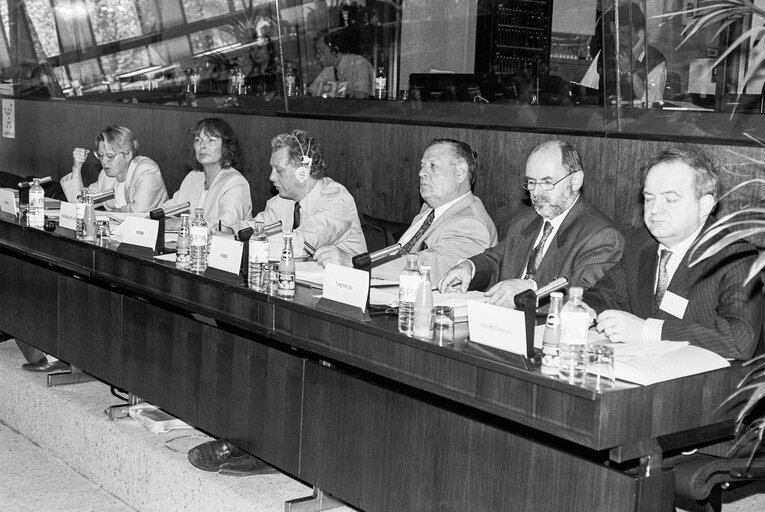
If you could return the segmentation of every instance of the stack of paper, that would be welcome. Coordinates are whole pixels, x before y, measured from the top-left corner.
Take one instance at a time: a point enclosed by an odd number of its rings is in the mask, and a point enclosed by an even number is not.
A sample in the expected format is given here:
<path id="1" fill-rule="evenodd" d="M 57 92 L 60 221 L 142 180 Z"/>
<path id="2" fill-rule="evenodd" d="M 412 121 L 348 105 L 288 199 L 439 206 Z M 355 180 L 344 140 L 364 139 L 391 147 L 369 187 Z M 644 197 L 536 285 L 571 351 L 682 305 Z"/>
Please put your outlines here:
<path id="1" fill-rule="evenodd" d="M 484 296 L 484 292 L 478 291 L 471 291 L 466 293 L 452 292 L 441 293 L 437 291 L 433 291 L 434 306 L 449 306 L 453 308 L 454 320 L 457 322 L 467 322 L 467 301 L 472 300 L 486 302 L 487 298 Z"/>

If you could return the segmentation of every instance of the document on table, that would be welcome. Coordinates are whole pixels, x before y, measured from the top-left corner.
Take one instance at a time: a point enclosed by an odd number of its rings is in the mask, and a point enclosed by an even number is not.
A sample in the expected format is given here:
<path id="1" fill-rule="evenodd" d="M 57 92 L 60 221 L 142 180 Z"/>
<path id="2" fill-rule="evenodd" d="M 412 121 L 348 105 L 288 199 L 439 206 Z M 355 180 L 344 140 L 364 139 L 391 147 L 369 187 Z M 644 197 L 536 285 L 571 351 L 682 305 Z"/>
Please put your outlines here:
<path id="1" fill-rule="evenodd" d="M 691 345 L 685 341 L 663 341 L 656 343 L 613 343 L 592 328 L 588 336 L 588 344 L 602 344 L 614 348 L 615 374 L 617 379 L 638 384 L 645 385 L 697 374 L 730 366 L 726 359 L 711 351 Z M 545 325 L 543 324 L 535 327 L 535 348 L 541 348 Z"/>
<path id="2" fill-rule="evenodd" d="M 296 279 L 297 283 L 316 288 L 323 288 L 324 268 L 318 262 L 311 260 L 306 261 L 296 261 L 295 265 Z M 396 281 L 373 278 L 369 281 L 372 288 L 381 287 L 393 287 L 397 288 L 398 282 Z"/>
<path id="3" fill-rule="evenodd" d="M 456 292 L 451 292 L 441 293 L 434 290 L 433 295 L 434 306 L 448 306 L 453 308 L 454 318 L 455 322 L 467 322 L 467 300 L 473 300 L 485 303 L 488 300 L 483 291 L 470 291 L 466 293 Z"/>

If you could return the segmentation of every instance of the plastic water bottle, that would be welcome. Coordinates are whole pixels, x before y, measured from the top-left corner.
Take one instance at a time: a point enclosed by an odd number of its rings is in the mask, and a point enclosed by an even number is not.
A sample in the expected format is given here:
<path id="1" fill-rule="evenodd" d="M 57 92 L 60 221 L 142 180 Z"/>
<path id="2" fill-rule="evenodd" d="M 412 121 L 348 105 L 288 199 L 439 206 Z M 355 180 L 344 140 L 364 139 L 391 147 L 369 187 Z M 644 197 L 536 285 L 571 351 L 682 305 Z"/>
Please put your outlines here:
<path id="1" fill-rule="evenodd" d="M 377 73 L 375 77 L 375 86 L 374 91 L 376 99 L 380 99 L 382 100 L 387 99 L 387 77 L 383 67 L 379 66 L 377 69 Z"/>
<path id="2" fill-rule="evenodd" d="M 188 271 L 191 265 L 190 246 L 190 235 L 189 214 L 184 212 L 181 216 L 181 222 L 177 239 L 176 248 L 176 268 Z"/>
<path id="3" fill-rule="evenodd" d="M 264 224 L 261 222 L 255 222 L 255 231 L 249 240 L 248 271 L 247 275 L 249 288 L 260 292 L 267 292 L 268 288 L 269 272 L 268 264 L 269 262 L 269 242 L 264 230 Z"/>
<path id="4" fill-rule="evenodd" d="M 432 316 L 433 304 L 432 285 L 430 279 L 431 266 L 421 266 L 419 270 L 422 277 L 418 287 L 414 308 L 413 335 L 418 338 L 429 340 L 432 338 Z"/>
<path id="5" fill-rule="evenodd" d="M 559 371 L 560 329 L 560 317 L 564 295 L 560 292 L 552 292 L 549 310 L 547 317 L 543 340 L 541 368 L 541 373 L 549 375 L 558 375 Z"/>
<path id="6" fill-rule="evenodd" d="M 288 97 L 294 97 L 299 95 L 299 92 L 296 72 L 293 66 L 291 61 L 287 61 L 287 70 L 285 75 L 285 79 L 286 93 Z"/>
<path id="7" fill-rule="evenodd" d="M 293 254 L 292 239 L 292 233 L 284 233 L 284 247 L 282 251 L 278 269 L 278 289 L 277 293 L 278 297 L 291 298 L 295 296 L 295 266 Z"/>
<path id="8" fill-rule="evenodd" d="M 204 209 L 198 207 L 195 211 L 195 216 L 190 228 L 190 270 L 193 272 L 202 273 L 206 270 L 207 264 L 208 236 L 208 226 L 204 219 Z"/>
<path id="9" fill-rule="evenodd" d="M 84 216 L 86 205 L 86 200 L 87 188 L 81 188 L 80 194 L 77 198 L 76 209 L 76 219 L 75 238 L 81 241 L 84 237 L 85 232 L 84 229 Z"/>
<path id="10" fill-rule="evenodd" d="M 586 374 L 587 346 L 588 329 L 592 320 L 587 308 L 582 299 L 583 293 L 583 287 L 570 287 L 569 292 L 569 300 L 561 310 L 560 319 L 561 332 L 560 339 L 560 360 L 559 375 L 561 379 L 573 384 L 580 385 L 584 383 Z"/>
<path id="11" fill-rule="evenodd" d="M 421 275 L 417 268 L 418 264 L 418 254 L 406 254 L 406 267 L 400 272 L 399 283 L 398 328 L 400 332 L 409 336 L 413 336 L 414 316 L 414 308 L 418 289 L 421 279 Z"/>
<path id="12" fill-rule="evenodd" d="M 85 199 L 86 201 L 83 219 L 83 240 L 85 241 L 94 243 L 96 240 L 96 221 L 95 208 L 92 194 L 86 194 Z"/>
<path id="13" fill-rule="evenodd" d="M 44 191 L 39 182 L 39 178 L 34 178 L 33 183 L 29 191 L 29 203 L 28 226 L 38 229 L 44 229 L 45 220 L 44 217 Z"/>

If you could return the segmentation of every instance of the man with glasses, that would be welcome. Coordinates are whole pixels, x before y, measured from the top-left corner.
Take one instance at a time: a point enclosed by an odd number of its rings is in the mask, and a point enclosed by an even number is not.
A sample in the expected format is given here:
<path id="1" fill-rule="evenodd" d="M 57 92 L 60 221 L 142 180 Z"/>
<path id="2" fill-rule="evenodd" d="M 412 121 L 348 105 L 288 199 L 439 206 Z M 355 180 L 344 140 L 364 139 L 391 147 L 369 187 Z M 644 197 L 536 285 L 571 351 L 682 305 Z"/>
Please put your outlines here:
<path id="1" fill-rule="evenodd" d="M 114 190 L 114 197 L 102 205 L 108 210 L 123 212 L 147 212 L 159 206 L 167 200 L 166 188 L 158 165 L 148 157 L 137 155 L 138 143 L 129 128 L 118 126 L 109 126 L 96 137 L 96 151 L 95 156 L 101 163 L 102 169 L 96 182 L 87 187 L 88 193 L 96 193 Z M 82 166 L 91 151 L 83 148 L 74 148 L 73 153 L 73 161 L 72 172 L 62 178 L 61 185 L 69 202 L 75 202 L 84 186 L 82 175 Z"/>
<path id="2" fill-rule="evenodd" d="M 512 307 L 514 297 L 517 293 L 543 285 L 559 277 L 566 277 L 572 285 L 590 287 L 621 257 L 624 239 L 611 220 L 580 196 L 584 175 L 580 154 L 569 144 L 557 139 L 540 145 L 533 149 L 527 159 L 522 187 L 528 191 L 534 209 L 525 209 L 518 214 L 508 230 L 506 238 L 497 245 L 459 263 L 448 271 L 437 285 L 441 291 L 458 290 L 464 293 L 469 289 L 484 290 L 489 303 Z"/>

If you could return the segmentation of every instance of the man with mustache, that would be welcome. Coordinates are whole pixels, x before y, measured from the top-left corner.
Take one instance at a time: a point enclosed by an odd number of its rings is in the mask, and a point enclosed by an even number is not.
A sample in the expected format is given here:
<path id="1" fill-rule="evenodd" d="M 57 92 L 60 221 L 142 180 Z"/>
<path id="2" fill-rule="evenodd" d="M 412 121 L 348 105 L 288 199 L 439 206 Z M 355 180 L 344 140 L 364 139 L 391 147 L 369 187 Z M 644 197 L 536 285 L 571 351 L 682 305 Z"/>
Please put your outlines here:
<path id="1" fill-rule="evenodd" d="M 567 277 L 571 285 L 590 287 L 621 257 L 624 239 L 611 220 L 580 195 L 584 174 L 580 154 L 569 144 L 558 139 L 536 146 L 528 156 L 522 185 L 529 193 L 533 207 L 520 212 L 508 230 L 506 238 L 497 245 L 456 265 L 445 274 L 438 284 L 439 291 L 456 290 L 465 292 L 469 289 L 484 290 L 489 303 L 512 307 L 514 296 L 522 291 L 536 288 L 562 276 Z"/>

